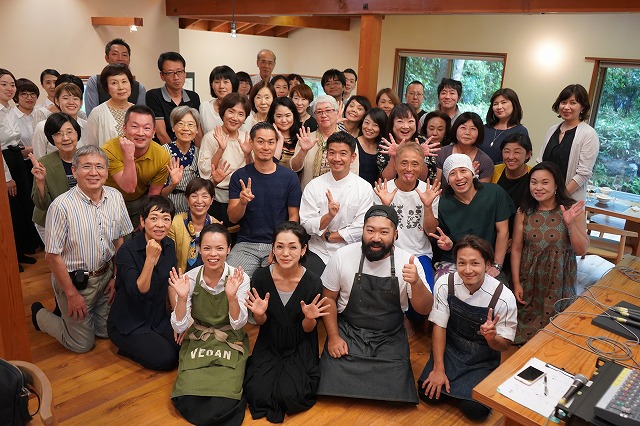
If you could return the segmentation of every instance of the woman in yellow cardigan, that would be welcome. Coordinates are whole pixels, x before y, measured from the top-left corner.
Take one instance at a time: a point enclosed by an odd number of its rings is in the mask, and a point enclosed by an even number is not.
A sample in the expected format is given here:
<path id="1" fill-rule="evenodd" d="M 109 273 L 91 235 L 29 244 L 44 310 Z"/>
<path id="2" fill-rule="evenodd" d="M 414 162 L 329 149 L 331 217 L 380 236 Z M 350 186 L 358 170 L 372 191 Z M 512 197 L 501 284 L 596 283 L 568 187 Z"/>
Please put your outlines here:
<path id="1" fill-rule="evenodd" d="M 177 267 L 186 272 L 198 266 L 203 264 L 199 251 L 199 236 L 202 229 L 207 225 L 220 222 L 207 213 L 214 199 L 214 185 L 212 181 L 201 178 L 194 178 L 188 184 L 185 191 L 185 195 L 187 199 L 188 211 L 177 215 L 174 218 L 168 235 L 175 243 L 177 259 Z"/>

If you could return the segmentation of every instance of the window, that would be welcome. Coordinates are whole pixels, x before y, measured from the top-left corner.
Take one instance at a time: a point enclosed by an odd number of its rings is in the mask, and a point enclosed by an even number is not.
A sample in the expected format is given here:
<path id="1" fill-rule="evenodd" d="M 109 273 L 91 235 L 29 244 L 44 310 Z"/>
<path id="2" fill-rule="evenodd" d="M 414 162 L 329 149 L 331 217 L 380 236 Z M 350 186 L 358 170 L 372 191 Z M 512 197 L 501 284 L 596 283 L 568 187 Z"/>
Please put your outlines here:
<path id="1" fill-rule="evenodd" d="M 425 87 L 424 100 L 422 106 L 423 110 L 430 111 L 436 108 L 438 101 L 437 87 L 443 77 L 450 78 L 461 81 L 463 87 L 462 98 L 459 102 L 460 111 L 472 111 L 478 113 L 481 117 L 485 117 L 489 106 L 489 102 L 492 94 L 501 87 L 503 78 L 506 59 L 506 54 L 496 53 L 478 53 L 404 50 L 396 49 L 395 90 L 404 102 L 407 85 L 414 80 L 421 81 Z"/>
<path id="2" fill-rule="evenodd" d="M 595 128 L 600 140 L 600 150 L 594 169 L 592 180 L 594 185 L 609 187 L 634 194 L 640 194 L 640 61 L 595 59 L 595 82 L 592 82 L 593 102 L 589 123 Z"/>

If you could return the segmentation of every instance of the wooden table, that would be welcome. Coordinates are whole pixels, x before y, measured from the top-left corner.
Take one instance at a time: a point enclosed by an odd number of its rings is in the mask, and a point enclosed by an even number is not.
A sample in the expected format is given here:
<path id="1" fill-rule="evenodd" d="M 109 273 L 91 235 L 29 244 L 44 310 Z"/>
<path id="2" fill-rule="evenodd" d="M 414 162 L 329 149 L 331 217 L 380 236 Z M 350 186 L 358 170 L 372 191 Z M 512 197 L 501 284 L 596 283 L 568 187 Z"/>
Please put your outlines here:
<path id="1" fill-rule="evenodd" d="M 505 416 L 505 425 L 541 425 L 545 423 L 546 418 L 527 408 L 497 393 L 497 387 L 518 371 L 533 357 L 566 370 L 574 375 L 580 373 L 590 378 L 595 370 L 597 355 L 579 348 L 560 338 L 545 332 L 539 332 L 536 336 L 503 363 L 489 376 L 473 389 L 473 397 L 480 402 L 492 408 Z M 617 269 L 613 269 L 596 283 L 608 288 L 596 287 L 592 288 L 592 292 L 598 300 L 608 305 L 614 305 L 623 300 L 640 305 L 640 284 L 631 280 Z M 590 324 L 593 315 L 562 314 L 553 322 L 568 330 L 592 336 L 607 336 L 622 342 L 627 339 Z M 566 311 L 572 311 L 601 313 L 594 306 L 583 298 L 578 298 Z M 550 324 L 545 328 L 559 334 L 582 346 L 586 346 L 585 338 L 570 335 Z M 640 271 L 640 258 L 628 255 L 617 266 L 629 266 Z M 632 348 L 635 360 L 640 359 L 640 347 Z M 634 294 L 637 298 L 621 293 L 618 289 Z"/>
<path id="2" fill-rule="evenodd" d="M 614 191 L 609 194 L 612 198 L 617 197 L 615 202 L 611 201 L 606 204 L 598 202 L 595 197 L 585 201 L 585 207 L 588 213 L 599 214 L 618 218 L 626 220 L 624 229 L 636 232 L 640 235 L 640 212 L 629 212 L 630 207 L 640 205 L 636 200 L 639 196 L 620 192 Z M 632 253 L 636 256 L 640 256 L 640 238 L 627 238 L 628 245 L 632 247 Z"/>

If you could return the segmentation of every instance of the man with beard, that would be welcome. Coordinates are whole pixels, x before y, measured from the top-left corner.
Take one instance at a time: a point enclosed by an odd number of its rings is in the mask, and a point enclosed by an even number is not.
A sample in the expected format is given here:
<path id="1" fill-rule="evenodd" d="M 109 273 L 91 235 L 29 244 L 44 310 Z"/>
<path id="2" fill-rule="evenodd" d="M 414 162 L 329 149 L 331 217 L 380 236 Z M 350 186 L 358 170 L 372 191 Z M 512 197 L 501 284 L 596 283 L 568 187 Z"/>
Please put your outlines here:
<path id="1" fill-rule="evenodd" d="M 323 294 L 330 302 L 329 314 L 323 318 L 327 334 L 327 339 L 320 363 L 321 375 L 318 394 L 403 402 L 417 404 L 418 400 L 413 381 L 407 334 L 403 324 L 403 313 L 408 309 L 408 299 L 418 313 L 425 315 L 430 312 L 433 304 L 433 297 L 427 286 L 423 268 L 414 256 L 393 245 L 397 235 L 398 215 L 391 206 L 375 205 L 369 209 L 365 215 L 362 243 L 354 243 L 339 249 L 330 260 L 322 276 L 324 288 Z"/>

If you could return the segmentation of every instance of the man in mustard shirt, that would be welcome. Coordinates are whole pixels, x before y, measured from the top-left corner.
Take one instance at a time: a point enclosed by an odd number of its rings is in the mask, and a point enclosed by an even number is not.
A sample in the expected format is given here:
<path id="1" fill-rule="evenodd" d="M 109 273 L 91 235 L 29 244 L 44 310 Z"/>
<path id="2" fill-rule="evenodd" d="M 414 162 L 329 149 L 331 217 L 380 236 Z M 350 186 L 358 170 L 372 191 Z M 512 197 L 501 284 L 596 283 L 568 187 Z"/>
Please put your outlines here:
<path id="1" fill-rule="evenodd" d="M 168 152 L 152 140 L 155 132 L 155 118 L 151 109 L 145 106 L 135 105 L 128 109 L 124 122 L 124 136 L 107 141 L 102 148 L 107 154 L 109 161 L 109 175 L 105 185 L 114 187 L 122 193 L 132 224 L 137 228 L 140 224 L 140 213 L 141 201 L 145 195 L 159 195 L 168 177 L 168 166 L 170 158 Z"/>

